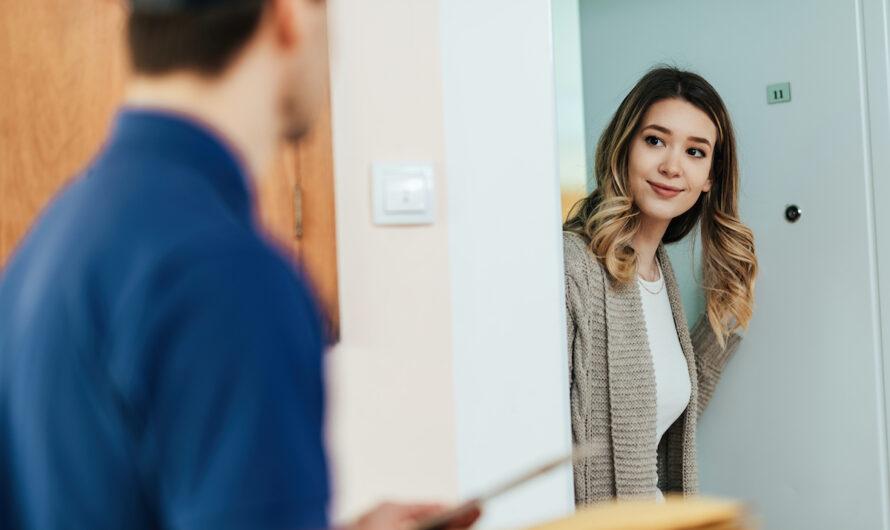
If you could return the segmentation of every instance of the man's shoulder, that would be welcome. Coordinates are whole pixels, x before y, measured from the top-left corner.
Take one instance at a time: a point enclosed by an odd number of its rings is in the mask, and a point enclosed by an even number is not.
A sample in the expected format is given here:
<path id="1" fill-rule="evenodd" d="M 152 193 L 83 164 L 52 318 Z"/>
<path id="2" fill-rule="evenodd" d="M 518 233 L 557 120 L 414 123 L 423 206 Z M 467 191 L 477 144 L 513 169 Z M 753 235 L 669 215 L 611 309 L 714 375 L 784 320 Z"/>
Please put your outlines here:
<path id="1" fill-rule="evenodd" d="M 145 366 L 164 366 L 187 354 L 196 365 L 213 362 L 222 366 L 215 374 L 225 378 L 240 366 L 251 366 L 255 362 L 291 367 L 295 363 L 314 368 L 323 346 L 320 314 L 309 287 L 301 278 L 293 265 L 260 238 L 211 231 L 193 239 L 183 240 L 181 245 L 154 260 L 142 271 L 134 271 L 122 290 L 114 294 L 111 314 L 109 359 L 120 367 L 122 395 L 135 395 L 128 381 L 141 384 Z M 253 357 L 245 358 L 245 352 L 253 353 Z"/>
<path id="2" fill-rule="evenodd" d="M 233 273 L 261 270 L 263 278 L 280 271 L 284 261 L 267 243 L 245 209 L 250 203 L 238 197 L 235 204 L 199 171 L 173 161 L 136 153 L 128 165 L 118 160 L 102 161 L 81 177 L 68 195 L 62 198 L 60 207 L 72 210 L 70 216 L 89 229 L 84 239 L 86 266 L 107 269 L 112 267 L 122 272 L 120 278 L 122 282 L 142 281 L 146 275 L 164 273 L 169 280 L 196 267 L 226 269 Z M 121 153 L 113 152 L 110 157 L 122 157 Z M 116 271 L 107 271 L 117 277 Z"/>
<path id="3" fill-rule="evenodd" d="M 297 268 L 283 253 L 259 234 L 248 231 L 233 233 L 222 228 L 193 235 L 194 239 L 184 240 L 158 264 L 168 272 L 175 271 L 194 281 L 207 283 L 214 278 L 221 283 L 220 287 L 229 290 L 239 290 L 268 289 L 270 294 L 282 293 L 285 289 L 305 287 Z"/>
<path id="4" fill-rule="evenodd" d="M 292 306 L 296 302 L 300 308 L 311 299 L 308 286 L 294 263 L 257 231 L 238 227 L 211 225 L 158 245 L 150 251 L 153 255 L 143 271 L 134 271 L 133 285 L 140 284 L 139 290 L 147 296 L 160 300 L 169 299 L 175 295 L 200 301 L 204 304 L 223 303 L 275 306 Z"/>

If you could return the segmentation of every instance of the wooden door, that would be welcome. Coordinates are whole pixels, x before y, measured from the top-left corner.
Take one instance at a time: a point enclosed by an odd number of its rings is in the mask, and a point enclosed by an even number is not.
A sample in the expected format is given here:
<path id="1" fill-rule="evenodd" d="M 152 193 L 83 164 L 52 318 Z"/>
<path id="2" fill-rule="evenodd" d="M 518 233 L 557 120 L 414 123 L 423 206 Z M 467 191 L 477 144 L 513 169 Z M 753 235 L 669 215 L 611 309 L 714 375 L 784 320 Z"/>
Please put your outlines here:
<path id="1" fill-rule="evenodd" d="M 109 122 L 123 91 L 126 68 L 122 38 L 125 16 L 120 6 L 111 1 L 93 0 L 2 0 L 0 12 L 0 260 L 5 261 L 36 215 L 63 183 L 87 163 L 106 135 Z"/>
<path id="2" fill-rule="evenodd" d="M 81 170 L 100 147 L 108 132 L 113 114 L 123 94 L 128 69 L 124 44 L 125 10 L 117 0 L 0 0 L 0 266 L 4 264 L 39 212 L 66 181 Z M 302 260 L 328 315 L 330 336 L 337 338 L 339 317 L 338 303 L 329 97 L 315 131 L 297 145 L 283 146 L 281 157 L 273 170 L 261 180 L 258 195 L 260 217 L 269 233 L 295 258 Z M 294 193 L 301 193 L 301 213 Z"/>
<path id="3" fill-rule="evenodd" d="M 325 92 L 324 109 L 320 112 L 312 131 L 298 143 L 282 145 L 276 162 L 269 175 L 259 181 L 258 192 L 261 219 L 271 236 L 293 256 L 299 259 L 311 279 L 325 312 L 329 336 L 333 342 L 339 338 L 339 307 L 338 296 L 332 140 L 329 84 Z"/>

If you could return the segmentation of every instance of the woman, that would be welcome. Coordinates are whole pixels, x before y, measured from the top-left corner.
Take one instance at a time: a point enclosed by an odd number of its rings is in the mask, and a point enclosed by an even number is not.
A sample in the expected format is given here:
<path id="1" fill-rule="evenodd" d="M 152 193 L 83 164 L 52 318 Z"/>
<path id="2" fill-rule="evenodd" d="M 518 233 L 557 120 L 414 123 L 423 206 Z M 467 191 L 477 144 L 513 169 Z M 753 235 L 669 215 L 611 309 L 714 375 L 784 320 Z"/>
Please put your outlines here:
<path id="1" fill-rule="evenodd" d="M 758 269 L 752 232 L 738 220 L 738 174 L 734 134 L 727 111 L 717 92 L 700 76 L 673 68 L 658 68 L 645 75 L 624 99 L 600 138 L 595 158 L 596 190 L 573 207 L 564 226 L 564 238 L 573 438 L 575 442 L 601 444 L 609 451 L 575 466 L 576 502 L 580 505 L 607 498 L 657 498 L 669 490 L 694 495 L 698 489 L 695 449 L 696 421 L 711 396 L 722 369 L 741 338 L 734 331 L 746 328 L 752 314 L 754 281 Z M 688 235 L 700 221 L 701 233 L 703 288 L 707 296 L 706 311 L 689 333 L 673 269 L 663 246 Z"/>

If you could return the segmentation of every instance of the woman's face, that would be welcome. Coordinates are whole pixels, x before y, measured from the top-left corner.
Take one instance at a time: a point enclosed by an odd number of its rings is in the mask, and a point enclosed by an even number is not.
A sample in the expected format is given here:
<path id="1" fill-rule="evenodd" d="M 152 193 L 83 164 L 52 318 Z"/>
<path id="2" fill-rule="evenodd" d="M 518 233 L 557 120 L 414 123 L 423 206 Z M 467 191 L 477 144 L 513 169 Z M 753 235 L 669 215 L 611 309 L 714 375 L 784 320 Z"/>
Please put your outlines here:
<path id="1" fill-rule="evenodd" d="M 640 127 L 631 140 L 629 153 L 628 170 L 629 183 L 634 202 L 641 211 L 643 222 L 654 222 L 667 225 L 672 219 L 686 212 L 695 204 L 702 192 L 709 191 L 712 183 L 710 176 L 713 152 L 717 133 L 715 125 L 703 111 L 682 99 L 665 99 L 652 104 L 643 117 Z"/>

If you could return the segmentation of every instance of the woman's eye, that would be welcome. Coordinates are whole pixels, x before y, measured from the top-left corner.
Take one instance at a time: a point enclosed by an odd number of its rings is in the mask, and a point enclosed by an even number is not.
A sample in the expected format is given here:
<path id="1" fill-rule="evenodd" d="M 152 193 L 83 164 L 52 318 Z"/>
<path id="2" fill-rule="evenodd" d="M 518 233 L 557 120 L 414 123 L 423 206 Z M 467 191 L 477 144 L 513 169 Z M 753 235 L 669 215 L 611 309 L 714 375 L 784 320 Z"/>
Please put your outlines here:
<path id="1" fill-rule="evenodd" d="M 661 139 L 655 136 L 647 136 L 645 139 L 646 143 L 653 146 L 661 146 L 664 144 L 663 143 Z"/>
<path id="2" fill-rule="evenodd" d="M 698 158 L 703 158 L 706 156 L 705 152 L 700 149 L 696 148 L 692 148 L 687 151 L 691 156 Z"/>

